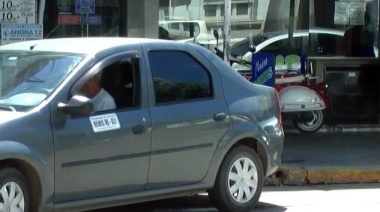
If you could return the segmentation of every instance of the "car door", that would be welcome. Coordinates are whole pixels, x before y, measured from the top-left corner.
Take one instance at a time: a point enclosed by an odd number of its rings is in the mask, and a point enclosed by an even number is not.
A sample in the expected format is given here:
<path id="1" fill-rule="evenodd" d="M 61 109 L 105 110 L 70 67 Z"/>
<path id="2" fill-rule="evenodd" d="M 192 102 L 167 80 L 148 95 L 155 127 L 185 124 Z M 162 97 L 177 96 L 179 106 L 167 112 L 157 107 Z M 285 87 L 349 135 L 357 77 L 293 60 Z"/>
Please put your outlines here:
<path id="1" fill-rule="evenodd" d="M 163 50 L 149 45 L 149 51 L 145 52 L 149 59 L 148 67 L 151 74 L 147 72 L 152 85 L 149 89 L 154 96 L 150 99 L 151 106 L 150 111 L 152 118 L 152 151 L 147 188 L 149 189 L 193 183 L 200 181 L 204 178 L 207 172 L 216 147 L 228 128 L 228 109 L 222 93 L 222 86 L 217 72 L 206 65 L 205 59 L 183 50 Z"/>
<path id="2" fill-rule="evenodd" d="M 118 109 L 95 112 L 92 116 L 63 115 L 56 111 L 56 105 L 52 105 L 53 121 L 53 129 L 55 140 L 55 192 L 55 199 L 56 203 L 122 194 L 144 190 L 148 175 L 149 155 L 151 144 L 151 135 L 148 130 L 151 122 L 146 100 L 142 94 L 146 93 L 145 87 L 140 85 L 146 84 L 145 73 L 141 67 L 142 62 L 138 52 L 126 52 L 111 56 L 97 63 L 84 75 L 76 81 L 69 93 L 74 93 L 77 88 L 91 76 L 103 70 L 101 81 L 103 88 L 113 96 Z M 116 66 L 127 60 L 133 64 L 133 85 L 136 92 L 132 95 L 134 104 L 122 105 L 122 98 L 132 97 L 126 92 L 124 97 L 111 88 L 116 88 L 122 72 L 117 71 Z M 126 88 L 126 80 L 125 85 L 121 85 L 120 89 Z"/>

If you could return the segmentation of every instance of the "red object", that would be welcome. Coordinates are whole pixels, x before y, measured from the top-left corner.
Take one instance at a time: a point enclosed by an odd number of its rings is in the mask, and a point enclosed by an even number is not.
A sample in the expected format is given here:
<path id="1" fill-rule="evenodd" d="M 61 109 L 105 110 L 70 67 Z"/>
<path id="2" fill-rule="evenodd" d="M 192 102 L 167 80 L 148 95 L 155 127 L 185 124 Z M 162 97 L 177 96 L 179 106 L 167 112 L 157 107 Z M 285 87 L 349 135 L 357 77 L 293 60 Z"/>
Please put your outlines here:
<path id="1" fill-rule="evenodd" d="M 58 15 L 58 24 L 61 25 L 81 25 L 81 16 L 79 15 Z"/>

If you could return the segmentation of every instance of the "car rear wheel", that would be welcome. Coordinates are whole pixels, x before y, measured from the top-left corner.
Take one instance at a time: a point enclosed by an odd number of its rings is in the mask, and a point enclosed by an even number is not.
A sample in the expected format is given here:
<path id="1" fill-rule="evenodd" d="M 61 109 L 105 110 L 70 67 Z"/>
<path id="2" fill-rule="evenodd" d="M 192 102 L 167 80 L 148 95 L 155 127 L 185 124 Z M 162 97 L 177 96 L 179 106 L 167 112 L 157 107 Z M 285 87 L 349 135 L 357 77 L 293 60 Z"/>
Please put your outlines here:
<path id="1" fill-rule="evenodd" d="M 244 146 L 239 146 L 228 153 L 221 165 L 217 177 L 214 188 L 209 191 L 209 197 L 212 203 L 221 211 L 234 212 L 249 211 L 253 209 L 258 201 L 262 191 L 264 179 L 263 168 L 257 153 L 248 147 Z"/>
<path id="2" fill-rule="evenodd" d="M 6 167 L 2 167 L 4 168 L 0 168 L 0 211 L 7 211 L 28 212 L 29 210 L 29 193 L 27 185 L 24 177 L 21 172 L 14 168 Z"/>

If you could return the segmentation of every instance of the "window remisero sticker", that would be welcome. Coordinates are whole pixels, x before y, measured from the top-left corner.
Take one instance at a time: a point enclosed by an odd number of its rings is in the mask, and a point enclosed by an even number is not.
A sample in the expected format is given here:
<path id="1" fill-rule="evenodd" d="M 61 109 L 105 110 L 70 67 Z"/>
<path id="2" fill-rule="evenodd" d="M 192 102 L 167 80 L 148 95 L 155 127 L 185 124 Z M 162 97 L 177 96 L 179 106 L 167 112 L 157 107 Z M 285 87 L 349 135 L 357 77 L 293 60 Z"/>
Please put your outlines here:
<path id="1" fill-rule="evenodd" d="M 120 124 L 117 116 L 115 113 L 111 113 L 109 114 L 105 114 L 94 116 L 92 116 L 89 118 L 94 132 L 96 133 L 113 130 L 120 129 Z"/>

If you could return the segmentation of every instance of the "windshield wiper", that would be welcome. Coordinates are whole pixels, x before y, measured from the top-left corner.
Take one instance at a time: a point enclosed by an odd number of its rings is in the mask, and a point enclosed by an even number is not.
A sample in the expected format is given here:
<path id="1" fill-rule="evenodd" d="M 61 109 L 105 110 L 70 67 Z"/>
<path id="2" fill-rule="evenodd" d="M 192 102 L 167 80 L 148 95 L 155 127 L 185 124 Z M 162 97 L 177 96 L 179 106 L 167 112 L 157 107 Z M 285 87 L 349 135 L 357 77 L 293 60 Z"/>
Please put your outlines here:
<path id="1" fill-rule="evenodd" d="M 16 112 L 16 109 L 13 107 L 9 105 L 6 105 L 0 104 L 0 109 L 7 110 L 14 112 Z"/>

